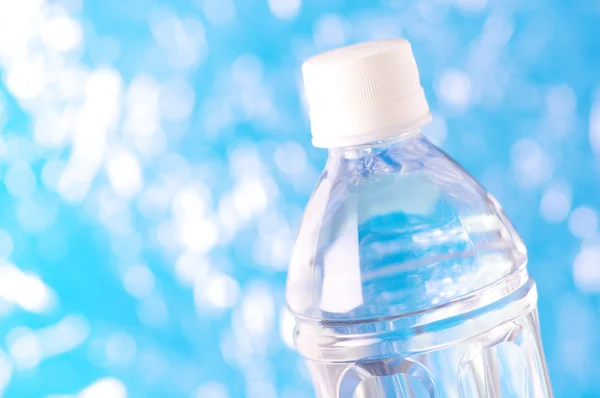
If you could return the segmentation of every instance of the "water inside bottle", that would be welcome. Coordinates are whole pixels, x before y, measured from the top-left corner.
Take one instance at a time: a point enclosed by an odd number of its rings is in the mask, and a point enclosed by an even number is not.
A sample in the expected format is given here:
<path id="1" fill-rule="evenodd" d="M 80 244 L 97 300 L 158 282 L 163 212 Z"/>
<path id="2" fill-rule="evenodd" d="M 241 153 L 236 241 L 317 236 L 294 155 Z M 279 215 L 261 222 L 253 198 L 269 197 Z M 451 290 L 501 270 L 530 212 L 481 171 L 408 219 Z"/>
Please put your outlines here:
<path id="1" fill-rule="evenodd" d="M 319 397 L 551 397 L 538 332 L 535 285 L 527 273 L 525 247 L 499 206 L 471 176 L 418 132 L 386 141 L 363 146 L 330 150 L 330 158 L 307 208 L 298 236 L 289 272 L 287 298 L 289 307 L 297 319 L 296 342 L 299 352 L 307 358 Z"/>

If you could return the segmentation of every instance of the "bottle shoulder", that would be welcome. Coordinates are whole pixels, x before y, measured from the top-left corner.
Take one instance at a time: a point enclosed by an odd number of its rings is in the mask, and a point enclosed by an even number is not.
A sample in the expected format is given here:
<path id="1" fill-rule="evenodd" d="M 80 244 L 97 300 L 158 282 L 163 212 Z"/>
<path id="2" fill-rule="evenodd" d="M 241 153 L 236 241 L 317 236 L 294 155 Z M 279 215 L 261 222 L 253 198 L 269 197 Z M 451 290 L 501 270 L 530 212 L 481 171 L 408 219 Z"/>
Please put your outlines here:
<path id="1" fill-rule="evenodd" d="M 495 200 L 460 166 L 424 139 L 416 139 L 411 142 L 371 151 L 361 156 L 331 156 L 307 207 L 292 255 L 288 279 L 287 300 L 291 310 L 299 316 L 334 320 L 388 316 L 417 311 L 452 301 L 494 283 L 524 265 L 526 256 L 521 240 Z"/>

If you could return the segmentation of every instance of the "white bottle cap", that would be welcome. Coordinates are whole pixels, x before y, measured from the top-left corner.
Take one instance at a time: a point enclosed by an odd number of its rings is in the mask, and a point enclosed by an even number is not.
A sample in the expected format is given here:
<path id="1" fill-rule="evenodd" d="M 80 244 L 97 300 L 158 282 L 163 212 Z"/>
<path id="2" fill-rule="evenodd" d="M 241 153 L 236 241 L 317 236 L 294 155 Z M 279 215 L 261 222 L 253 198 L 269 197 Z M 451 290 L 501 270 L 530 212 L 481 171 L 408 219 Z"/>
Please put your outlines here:
<path id="1" fill-rule="evenodd" d="M 314 56 L 306 61 L 302 67 L 306 97 L 308 102 L 310 119 L 314 145 L 318 147 L 337 147 L 363 144 L 384 139 L 413 130 L 429 122 L 431 118 L 427 101 L 420 83 L 418 69 L 409 42 L 403 38 L 362 43 L 340 48 Z"/>

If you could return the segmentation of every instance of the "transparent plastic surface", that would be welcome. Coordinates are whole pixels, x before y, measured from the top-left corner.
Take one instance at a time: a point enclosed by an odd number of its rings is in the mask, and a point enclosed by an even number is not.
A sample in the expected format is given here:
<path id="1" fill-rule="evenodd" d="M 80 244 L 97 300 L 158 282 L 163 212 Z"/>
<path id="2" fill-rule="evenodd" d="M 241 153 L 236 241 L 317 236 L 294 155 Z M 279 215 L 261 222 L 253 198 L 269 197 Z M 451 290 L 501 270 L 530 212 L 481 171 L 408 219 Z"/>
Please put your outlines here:
<path id="1" fill-rule="evenodd" d="M 318 396 L 325 398 L 428 397 L 552 397 L 541 346 L 537 316 L 535 284 L 526 272 L 526 248 L 496 201 L 464 170 L 417 131 L 385 141 L 358 147 L 332 149 L 324 171 L 307 207 L 293 253 L 288 277 L 287 302 L 296 319 L 295 341 L 299 352 L 307 359 Z"/>

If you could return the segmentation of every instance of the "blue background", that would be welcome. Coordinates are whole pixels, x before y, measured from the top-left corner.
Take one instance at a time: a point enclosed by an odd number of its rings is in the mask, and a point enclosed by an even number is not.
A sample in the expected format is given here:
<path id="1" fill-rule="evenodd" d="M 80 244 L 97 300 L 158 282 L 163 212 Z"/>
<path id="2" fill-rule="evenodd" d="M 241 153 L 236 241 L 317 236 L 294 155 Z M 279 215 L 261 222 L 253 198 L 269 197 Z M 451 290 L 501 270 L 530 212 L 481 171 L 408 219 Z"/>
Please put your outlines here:
<path id="1" fill-rule="evenodd" d="M 290 345 L 292 322 L 283 302 L 288 257 L 303 208 L 325 162 L 327 151 L 312 149 L 301 91 L 300 64 L 312 54 L 346 44 L 379 38 L 404 37 L 411 40 L 434 118 L 425 133 L 468 169 L 502 203 L 529 248 L 529 269 L 538 283 L 541 326 L 551 379 L 557 397 L 600 397 L 600 241 L 598 236 L 600 125 L 600 1 L 433 0 L 409 1 L 225 0 L 160 1 L 0 0 L 0 389 L 5 397 L 108 397 L 297 398 L 314 396 L 305 367 Z"/>

